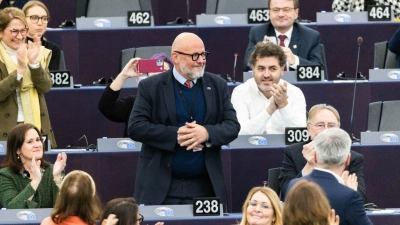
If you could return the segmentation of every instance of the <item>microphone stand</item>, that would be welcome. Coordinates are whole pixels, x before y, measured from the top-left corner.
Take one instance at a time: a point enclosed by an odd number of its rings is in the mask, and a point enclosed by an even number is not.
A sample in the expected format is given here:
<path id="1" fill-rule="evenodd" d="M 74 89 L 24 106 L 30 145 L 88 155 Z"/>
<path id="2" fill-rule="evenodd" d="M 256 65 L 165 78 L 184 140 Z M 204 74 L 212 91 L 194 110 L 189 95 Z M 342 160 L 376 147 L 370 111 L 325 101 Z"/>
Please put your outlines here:
<path id="1" fill-rule="evenodd" d="M 236 71 L 236 67 L 238 54 L 239 53 L 235 53 L 234 56 L 235 58 L 233 72 L 233 77 L 232 81 L 235 85 L 236 81 L 235 77 Z"/>
<path id="2" fill-rule="evenodd" d="M 187 7 L 187 11 L 186 24 L 187 26 L 192 25 L 193 25 L 193 23 L 191 19 L 189 17 L 189 11 L 190 7 L 189 4 L 189 0 L 186 1 Z"/>
<path id="3" fill-rule="evenodd" d="M 358 51 L 356 68 L 356 72 L 354 84 L 353 99 L 352 105 L 351 122 L 350 133 L 350 137 L 353 143 L 356 142 L 360 142 L 360 139 L 356 138 L 353 133 L 353 129 L 354 125 L 353 123 L 354 109 L 356 93 L 356 87 L 358 74 L 359 64 L 360 47 L 362 43 L 363 40 L 360 36 L 357 40 L 358 44 Z"/>

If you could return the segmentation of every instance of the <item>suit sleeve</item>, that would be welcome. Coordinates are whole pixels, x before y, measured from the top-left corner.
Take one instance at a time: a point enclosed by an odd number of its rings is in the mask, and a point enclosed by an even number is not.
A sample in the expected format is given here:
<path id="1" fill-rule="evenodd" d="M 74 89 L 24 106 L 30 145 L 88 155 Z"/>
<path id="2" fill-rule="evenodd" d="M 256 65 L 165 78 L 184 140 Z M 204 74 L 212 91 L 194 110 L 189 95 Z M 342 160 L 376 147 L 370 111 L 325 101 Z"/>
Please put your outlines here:
<path id="1" fill-rule="evenodd" d="M 114 122 L 126 122 L 129 118 L 132 108 L 134 104 L 135 98 L 134 96 L 130 96 L 122 98 L 118 98 L 120 93 L 120 91 L 116 91 L 112 90 L 109 86 L 107 86 L 104 91 L 98 103 L 98 107 L 101 113 L 108 119 Z"/>
<path id="2" fill-rule="evenodd" d="M 41 66 L 38 68 L 32 69 L 29 65 L 28 67 L 30 70 L 31 74 L 31 78 L 37 91 L 40 93 L 44 94 L 50 91 L 52 86 L 52 82 L 49 70 L 47 69 L 49 68 L 44 68 Z"/>
<path id="3" fill-rule="evenodd" d="M 14 71 L 8 75 L 3 73 L 0 74 L 0 102 L 5 100 L 16 91 L 17 87 L 18 87 L 21 85 L 22 81 L 18 81 L 17 79 L 17 75 L 16 70 Z M 5 66 L 4 65 L 4 70 L 6 70 Z M 3 72 L 3 70 L 0 71 Z"/>
<path id="4" fill-rule="evenodd" d="M 358 153 L 356 158 L 355 156 L 355 160 L 351 161 L 350 165 L 349 166 L 349 173 L 351 174 L 355 173 L 357 176 L 358 188 L 358 192 L 361 196 L 365 204 L 367 201 L 366 189 L 363 172 L 362 172 L 364 160 L 364 156 Z"/>
<path id="5" fill-rule="evenodd" d="M 135 103 L 132 109 L 129 120 L 128 127 L 128 134 L 131 139 L 141 142 L 146 145 L 150 147 L 155 148 L 162 150 L 173 152 L 176 144 L 177 144 L 177 135 L 178 127 L 174 126 L 164 125 L 164 123 L 156 122 L 156 118 L 152 118 L 152 113 L 154 102 L 156 97 L 152 95 L 150 90 L 156 87 L 152 87 L 150 83 L 147 85 L 143 81 L 139 83 L 138 90 Z"/>
<path id="6" fill-rule="evenodd" d="M 294 158 L 290 151 L 291 147 L 292 146 L 289 146 L 284 149 L 284 156 L 283 165 L 281 169 L 281 173 L 279 177 L 280 186 L 282 195 L 282 199 L 284 199 L 286 194 L 287 194 L 289 182 L 293 180 L 293 179 L 302 177 L 302 175 L 301 171 L 297 171 L 295 165 Z"/>
<path id="7" fill-rule="evenodd" d="M 212 146 L 220 146 L 228 144 L 232 141 L 237 138 L 240 129 L 240 125 L 237 119 L 235 109 L 234 109 L 230 100 L 228 85 L 224 81 L 224 83 L 219 82 L 218 88 L 222 97 L 222 102 L 218 102 L 217 104 L 222 104 L 221 119 L 218 119 L 217 124 L 205 124 L 204 126 L 207 130 L 209 135 Z"/>
<path id="8" fill-rule="evenodd" d="M 320 35 L 318 32 L 314 37 L 313 39 L 308 39 L 307 42 L 312 42 L 310 50 L 307 56 L 307 58 L 304 58 L 298 55 L 299 59 L 299 64 L 302 65 L 321 65 L 322 69 L 324 69 L 324 65 L 325 66 L 322 60 L 320 48 L 320 41 L 321 43 Z"/>
<path id="9" fill-rule="evenodd" d="M 343 218 L 346 222 L 349 222 L 346 224 L 363 225 L 372 225 L 372 222 L 371 222 L 366 214 L 364 207 L 364 203 L 359 193 L 353 191 L 350 197 L 349 198 L 349 202 L 345 205 L 347 206 L 346 215 L 347 218 Z M 340 220 L 342 221 L 342 217 Z"/>

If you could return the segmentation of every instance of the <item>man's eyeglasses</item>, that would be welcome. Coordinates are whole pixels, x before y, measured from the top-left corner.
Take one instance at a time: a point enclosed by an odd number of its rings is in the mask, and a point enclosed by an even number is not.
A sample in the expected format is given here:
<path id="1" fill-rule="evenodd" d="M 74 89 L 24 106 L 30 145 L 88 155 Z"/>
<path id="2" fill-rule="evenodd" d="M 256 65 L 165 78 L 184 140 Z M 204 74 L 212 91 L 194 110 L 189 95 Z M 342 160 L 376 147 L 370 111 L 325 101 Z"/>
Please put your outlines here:
<path id="1" fill-rule="evenodd" d="M 284 8 L 271 8 L 270 11 L 274 13 L 279 13 L 282 9 L 283 13 L 288 13 L 295 9 L 295 8 L 286 7 Z"/>
<path id="2" fill-rule="evenodd" d="M 144 220 L 144 216 L 141 214 L 139 214 L 139 218 L 138 219 L 139 223 L 142 223 Z"/>
<path id="3" fill-rule="evenodd" d="M 16 29 L 10 29 L 10 32 L 13 37 L 17 37 L 19 32 L 22 36 L 26 36 L 28 32 L 29 28 L 24 28 L 20 30 Z"/>
<path id="4" fill-rule="evenodd" d="M 197 61 L 199 59 L 200 55 L 204 61 L 208 56 L 209 54 L 209 52 L 207 51 L 200 53 L 189 54 L 178 51 L 174 51 L 174 52 L 184 55 L 191 56 L 193 61 Z"/>
<path id="5" fill-rule="evenodd" d="M 266 202 L 262 202 L 260 203 L 261 207 L 261 210 L 265 211 L 269 209 L 272 209 L 273 207 L 267 203 Z M 256 201 L 249 201 L 249 203 L 248 207 L 252 209 L 258 208 L 257 207 L 259 203 Z"/>
<path id="6" fill-rule="evenodd" d="M 321 123 L 313 124 L 311 123 L 307 123 L 314 126 L 315 128 L 320 129 L 330 128 L 334 128 L 339 126 L 339 124 L 335 123 L 327 123 L 329 124 Z"/>
<path id="7" fill-rule="evenodd" d="M 39 19 L 40 19 L 43 24 L 47 24 L 49 21 L 50 17 L 46 16 L 38 17 L 40 16 L 33 15 L 31 16 L 27 16 L 25 17 L 29 17 L 31 22 L 34 23 L 38 23 Z"/>

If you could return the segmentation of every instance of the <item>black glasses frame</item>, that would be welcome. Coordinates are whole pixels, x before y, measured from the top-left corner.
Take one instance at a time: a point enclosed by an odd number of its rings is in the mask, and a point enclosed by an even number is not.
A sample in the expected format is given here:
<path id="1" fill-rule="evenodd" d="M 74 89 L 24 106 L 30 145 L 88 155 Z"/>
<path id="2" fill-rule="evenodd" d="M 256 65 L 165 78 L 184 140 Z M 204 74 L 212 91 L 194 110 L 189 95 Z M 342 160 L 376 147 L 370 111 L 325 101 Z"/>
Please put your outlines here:
<path id="1" fill-rule="evenodd" d="M 43 24 L 47 24 L 49 22 L 50 18 L 49 16 L 43 16 L 41 17 L 34 15 L 30 16 L 25 16 L 30 18 L 28 19 L 32 20 L 30 21 L 35 24 L 39 22 L 39 19 Z"/>
<path id="2" fill-rule="evenodd" d="M 178 51 L 173 51 L 179 54 L 190 56 L 191 56 L 193 61 L 197 61 L 201 55 L 202 57 L 202 59 L 205 60 L 206 60 L 206 59 L 210 53 L 207 51 L 201 53 L 197 53 L 191 54 L 185 53 Z"/>
<path id="3" fill-rule="evenodd" d="M 138 219 L 139 223 L 142 223 L 144 220 L 144 216 L 143 215 L 139 213 L 139 218 Z"/>

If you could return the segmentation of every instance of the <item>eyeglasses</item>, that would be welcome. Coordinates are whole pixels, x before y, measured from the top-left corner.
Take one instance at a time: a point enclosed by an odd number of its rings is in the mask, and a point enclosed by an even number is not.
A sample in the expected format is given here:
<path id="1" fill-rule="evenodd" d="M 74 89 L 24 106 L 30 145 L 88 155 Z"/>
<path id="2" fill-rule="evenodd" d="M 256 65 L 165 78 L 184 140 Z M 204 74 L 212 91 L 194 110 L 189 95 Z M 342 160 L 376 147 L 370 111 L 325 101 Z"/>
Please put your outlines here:
<path id="1" fill-rule="evenodd" d="M 271 209 L 274 207 L 265 202 L 261 202 L 260 205 L 261 205 L 261 210 L 265 211 L 269 209 Z M 248 207 L 252 209 L 258 208 L 257 207 L 259 204 L 256 202 L 258 201 L 249 201 L 249 203 Z"/>
<path id="2" fill-rule="evenodd" d="M 139 223 L 142 223 L 144 220 L 144 216 L 141 214 L 139 214 L 139 218 L 138 219 Z"/>
<path id="3" fill-rule="evenodd" d="M 25 17 L 29 17 L 32 23 L 38 23 L 39 19 L 40 19 L 43 24 L 47 24 L 49 21 L 50 17 L 46 16 L 38 17 L 40 16 L 33 15 L 31 16 L 27 16 Z"/>
<path id="4" fill-rule="evenodd" d="M 314 124 L 310 123 L 307 123 L 311 125 L 312 125 L 317 129 L 333 128 L 340 126 L 338 125 L 340 124 L 332 123 L 327 123 L 329 124 L 321 123 Z"/>
<path id="5" fill-rule="evenodd" d="M 17 37 L 19 32 L 21 35 L 22 36 L 26 36 L 28 32 L 29 28 L 24 28 L 20 30 L 16 29 L 10 29 L 10 32 L 13 37 Z"/>
<path id="6" fill-rule="evenodd" d="M 283 13 L 288 13 L 295 9 L 295 8 L 286 7 L 284 8 L 273 8 L 269 10 L 274 13 L 279 13 L 282 9 Z"/>
<path id="7" fill-rule="evenodd" d="M 189 54 L 178 51 L 174 51 L 174 52 L 185 55 L 190 56 L 191 56 L 193 61 L 197 61 L 199 59 L 200 55 L 204 61 L 208 56 L 209 54 L 209 52 L 207 51 L 200 53 Z"/>

